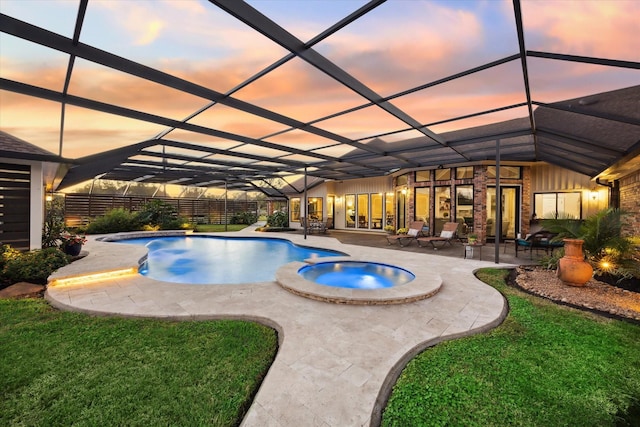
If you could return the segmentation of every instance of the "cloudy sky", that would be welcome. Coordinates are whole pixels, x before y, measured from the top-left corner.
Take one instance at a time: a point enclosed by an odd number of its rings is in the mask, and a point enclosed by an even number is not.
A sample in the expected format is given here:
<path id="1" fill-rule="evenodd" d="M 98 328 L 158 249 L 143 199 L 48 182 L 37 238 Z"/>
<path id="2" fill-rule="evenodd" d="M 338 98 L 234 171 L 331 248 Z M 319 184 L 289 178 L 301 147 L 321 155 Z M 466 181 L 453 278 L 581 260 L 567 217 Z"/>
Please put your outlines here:
<path id="1" fill-rule="evenodd" d="M 316 50 L 382 96 L 390 96 L 519 52 L 511 1 L 448 1 L 390 0 L 315 46 Z M 90 1 L 79 41 L 223 93 L 229 93 L 239 84 L 285 56 L 288 52 L 204 0 L 147 1 L 139 0 Z M 526 48 L 530 50 L 640 62 L 640 0 L 566 0 L 522 1 Z M 392 100 L 394 104 L 436 133 L 526 116 L 526 109 L 520 108 L 455 122 L 439 122 L 477 112 L 520 103 L 526 101 L 519 60 Z M 367 102 L 300 59 L 294 59 L 232 95 L 237 98 L 306 123 Z M 78 58 L 74 65 L 69 94 L 181 120 L 207 104 L 208 100 L 179 92 Z M 640 72 L 580 63 L 528 58 L 533 101 L 552 102 L 640 84 Z M 74 158 L 146 140 L 165 130 L 160 126 L 70 106 L 66 108 L 62 156 Z M 69 60 L 68 56 L 1 33 L 0 77 L 61 92 Z M 60 149 L 60 105 L 0 90 L 0 129 L 58 154 Z M 339 0 L 254 0 L 247 2 L 301 40 L 307 41 L 367 2 Z M 190 121 L 196 124 L 307 149 L 318 149 L 333 142 L 295 132 L 267 137 L 287 128 L 283 125 L 218 105 Z M 72 37 L 78 9 L 78 0 L 0 0 L 0 12 L 67 37 Z M 318 127 L 359 140 L 405 128 L 405 124 L 376 108 L 366 108 L 355 114 L 316 122 Z M 215 144 L 220 148 L 237 144 L 176 130 L 170 135 L 175 139 Z M 410 132 L 389 137 L 389 141 L 415 136 Z"/>

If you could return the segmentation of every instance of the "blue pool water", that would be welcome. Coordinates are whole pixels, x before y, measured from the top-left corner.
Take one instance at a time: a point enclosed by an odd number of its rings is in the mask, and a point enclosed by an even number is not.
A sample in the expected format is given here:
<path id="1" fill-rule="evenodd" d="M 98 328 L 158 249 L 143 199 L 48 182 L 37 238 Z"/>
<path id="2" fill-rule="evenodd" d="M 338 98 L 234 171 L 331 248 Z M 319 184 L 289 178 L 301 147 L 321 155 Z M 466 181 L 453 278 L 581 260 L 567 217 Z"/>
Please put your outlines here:
<path id="1" fill-rule="evenodd" d="M 138 238 L 118 241 L 121 243 L 147 245 L 148 255 L 146 262 L 140 267 L 140 273 L 153 279 L 171 282 L 191 284 L 231 284 L 248 283 L 275 280 L 275 273 L 279 267 L 293 261 L 302 261 L 307 258 L 333 256 L 345 256 L 341 252 L 298 246 L 285 239 L 253 238 L 236 238 L 205 236 L 187 236 L 170 237 Z"/>
<path id="2" fill-rule="evenodd" d="M 385 288 L 402 285 L 409 282 L 416 277 L 408 271 L 398 267 L 384 264 L 368 262 L 346 261 L 339 262 L 321 262 L 303 267 L 297 271 L 304 279 L 323 285 L 335 287 L 362 289 L 376 289 Z"/>

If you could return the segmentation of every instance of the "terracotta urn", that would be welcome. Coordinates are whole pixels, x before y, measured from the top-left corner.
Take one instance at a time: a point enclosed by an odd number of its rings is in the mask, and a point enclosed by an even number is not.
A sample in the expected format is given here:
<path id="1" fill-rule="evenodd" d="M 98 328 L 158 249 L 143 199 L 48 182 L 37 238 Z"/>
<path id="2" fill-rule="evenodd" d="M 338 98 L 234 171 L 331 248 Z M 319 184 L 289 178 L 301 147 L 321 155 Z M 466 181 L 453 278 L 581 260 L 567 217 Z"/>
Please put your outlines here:
<path id="1" fill-rule="evenodd" d="M 557 271 L 557 277 L 566 284 L 572 286 L 583 286 L 592 278 L 593 272 L 593 268 L 584 258 L 582 247 L 584 240 L 578 239 L 563 239 L 565 254 L 559 261 Z"/>

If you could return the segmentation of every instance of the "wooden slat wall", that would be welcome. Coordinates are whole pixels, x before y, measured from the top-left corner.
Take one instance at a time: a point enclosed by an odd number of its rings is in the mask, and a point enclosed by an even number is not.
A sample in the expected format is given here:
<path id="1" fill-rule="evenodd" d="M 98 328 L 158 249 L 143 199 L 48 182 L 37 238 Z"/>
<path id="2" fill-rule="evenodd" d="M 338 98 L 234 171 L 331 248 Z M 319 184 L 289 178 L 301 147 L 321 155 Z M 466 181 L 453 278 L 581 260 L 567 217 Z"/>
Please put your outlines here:
<path id="1" fill-rule="evenodd" d="M 257 214 L 257 201 L 227 201 L 227 218 L 223 215 L 225 202 L 221 200 L 197 199 L 181 199 L 154 197 L 101 195 L 79 194 L 66 194 L 65 199 L 65 223 L 70 227 L 87 224 L 91 218 L 102 216 L 112 209 L 121 208 L 134 212 L 141 210 L 144 205 L 153 200 L 161 200 L 175 207 L 180 216 L 187 218 L 191 223 L 214 224 L 223 224 L 236 213 L 249 211 Z"/>
<path id="2" fill-rule="evenodd" d="M 23 250 L 30 250 L 30 196 L 31 170 L 29 165 L 20 165 L 0 163 L 0 243 L 7 244 L 16 249 Z"/>

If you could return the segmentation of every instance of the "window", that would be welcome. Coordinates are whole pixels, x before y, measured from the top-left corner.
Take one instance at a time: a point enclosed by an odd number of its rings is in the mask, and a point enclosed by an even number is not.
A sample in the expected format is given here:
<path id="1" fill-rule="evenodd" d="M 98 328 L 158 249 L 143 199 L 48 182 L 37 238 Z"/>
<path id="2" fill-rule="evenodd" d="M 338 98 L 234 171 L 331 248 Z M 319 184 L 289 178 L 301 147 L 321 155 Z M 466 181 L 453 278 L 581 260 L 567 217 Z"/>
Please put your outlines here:
<path id="1" fill-rule="evenodd" d="M 416 182 L 420 182 L 431 181 L 431 171 L 429 170 L 425 170 L 427 171 L 417 171 L 416 174 Z"/>
<path id="2" fill-rule="evenodd" d="M 500 179 L 521 179 L 522 175 L 522 168 L 517 166 L 500 166 Z M 487 178 L 496 178 L 496 166 L 487 166 Z"/>
<path id="3" fill-rule="evenodd" d="M 435 172 L 435 179 L 436 181 L 449 180 L 451 179 L 451 169 L 447 168 L 445 169 L 436 169 Z"/>
<path id="4" fill-rule="evenodd" d="M 358 224 L 357 225 L 358 228 L 368 228 L 369 224 L 369 194 L 358 194 L 357 199 Z"/>
<path id="5" fill-rule="evenodd" d="M 538 193 L 534 195 L 534 211 L 538 219 L 553 218 L 569 218 L 581 219 L 581 192 L 567 192 L 565 193 Z"/>
<path id="6" fill-rule="evenodd" d="M 429 186 L 424 188 L 415 188 L 415 219 L 419 221 L 424 221 L 427 226 L 429 224 L 430 214 L 430 190 Z"/>
<path id="7" fill-rule="evenodd" d="M 394 226 L 394 194 L 392 193 L 386 193 L 385 198 L 385 213 L 386 221 L 385 225 L 390 225 Z"/>
<path id="8" fill-rule="evenodd" d="M 456 186 L 456 219 L 461 225 L 460 232 L 464 233 L 472 231 L 473 223 L 473 185 Z"/>
<path id="9" fill-rule="evenodd" d="M 443 186 L 439 187 L 435 187 L 435 226 L 434 232 L 437 236 L 442 230 L 444 223 L 451 221 L 451 187 L 447 186 Z"/>
<path id="10" fill-rule="evenodd" d="M 398 176 L 396 181 L 396 185 L 399 186 L 407 185 L 408 183 L 408 175 L 405 174 L 405 175 Z"/>
<path id="11" fill-rule="evenodd" d="M 356 216 L 355 205 L 355 195 L 351 194 L 347 194 L 345 197 L 345 203 L 346 207 L 345 212 L 345 222 L 347 228 L 355 228 L 355 220 Z"/>
<path id="12" fill-rule="evenodd" d="M 383 198 L 382 194 L 371 194 L 371 229 L 381 229 L 383 221 Z"/>
<path id="13" fill-rule="evenodd" d="M 291 221 L 294 222 L 298 222 L 300 221 L 300 217 L 301 199 L 299 198 L 291 198 L 290 202 L 291 206 L 290 213 L 291 211 Z"/>
<path id="14" fill-rule="evenodd" d="M 467 167 L 460 167 L 456 168 L 456 179 L 468 179 L 473 178 L 473 174 L 474 170 L 472 165 Z"/>
<path id="15" fill-rule="evenodd" d="M 315 219 L 321 221 L 323 220 L 323 198 L 312 197 L 308 199 L 308 208 L 307 212 L 310 219 Z"/>

